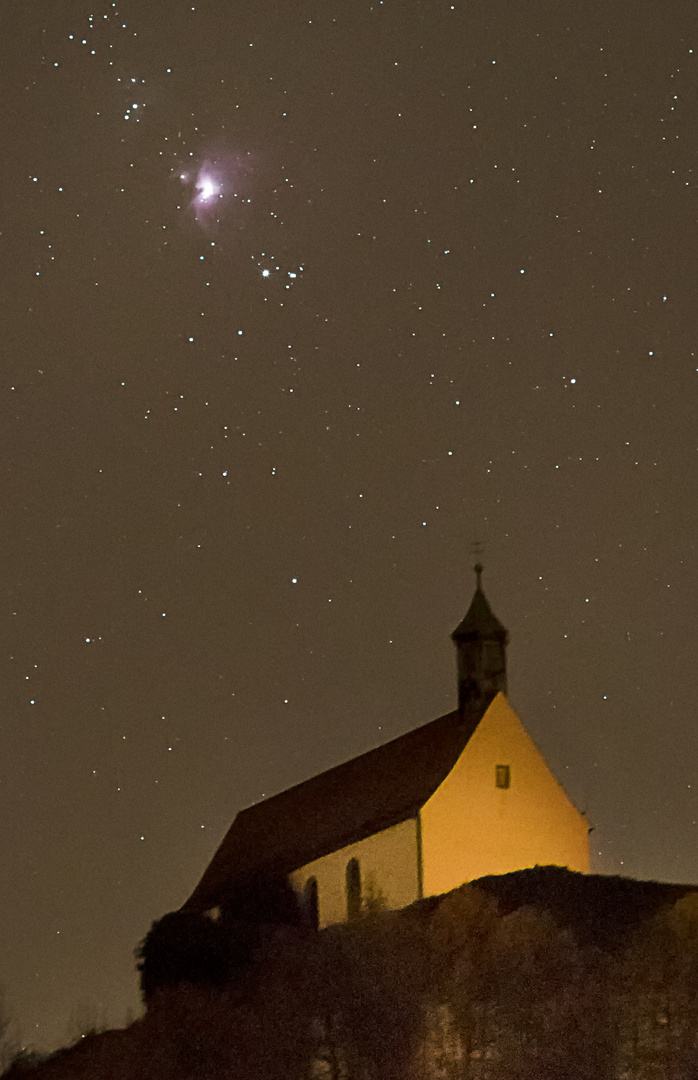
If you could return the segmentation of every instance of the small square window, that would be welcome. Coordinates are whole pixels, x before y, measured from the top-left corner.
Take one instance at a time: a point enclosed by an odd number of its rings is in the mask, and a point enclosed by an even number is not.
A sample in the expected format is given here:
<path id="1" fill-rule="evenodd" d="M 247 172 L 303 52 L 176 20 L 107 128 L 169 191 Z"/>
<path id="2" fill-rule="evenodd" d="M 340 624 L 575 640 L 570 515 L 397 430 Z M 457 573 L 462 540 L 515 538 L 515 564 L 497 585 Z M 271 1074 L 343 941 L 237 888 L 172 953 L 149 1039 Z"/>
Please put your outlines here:
<path id="1" fill-rule="evenodd" d="M 510 786 L 510 765 L 496 765 L 495 772 L 495 782 L 497 788 L 508 789 Z"/>

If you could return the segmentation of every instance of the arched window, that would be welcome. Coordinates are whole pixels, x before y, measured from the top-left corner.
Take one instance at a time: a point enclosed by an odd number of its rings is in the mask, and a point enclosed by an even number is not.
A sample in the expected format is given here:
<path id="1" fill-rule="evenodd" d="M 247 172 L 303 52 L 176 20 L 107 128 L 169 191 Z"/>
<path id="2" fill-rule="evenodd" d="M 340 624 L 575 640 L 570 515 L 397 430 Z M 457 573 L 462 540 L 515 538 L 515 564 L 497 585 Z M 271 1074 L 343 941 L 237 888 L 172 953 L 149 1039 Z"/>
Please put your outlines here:
<path id="1" fill-rule="evenodd" d="M 361 873 L 359 863 L 355 857 L 349 860 L 346 869 L 346 886 L 347 916 L 348 920 L 353 920 L 360 916 L 362 900 L 361 891 Z"/>
<path id="2" fill-rule="evenodd" d="M 317 880 L 314 876 L 306 881 L 304 889 L 307 916 L 309 923 L 313 929 L 317 930 L 319 927 L 319 910 L 318 887 Z"/>

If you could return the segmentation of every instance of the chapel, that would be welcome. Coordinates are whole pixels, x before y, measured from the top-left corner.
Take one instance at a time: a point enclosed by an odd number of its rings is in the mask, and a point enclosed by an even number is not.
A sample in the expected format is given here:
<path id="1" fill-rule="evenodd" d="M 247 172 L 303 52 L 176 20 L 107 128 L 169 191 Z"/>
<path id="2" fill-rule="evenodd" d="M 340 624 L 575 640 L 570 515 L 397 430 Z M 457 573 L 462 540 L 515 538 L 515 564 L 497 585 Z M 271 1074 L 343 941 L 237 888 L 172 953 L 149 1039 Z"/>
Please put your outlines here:
<path id="1" fill-rule="evenodd" d="M 482 588 L 482 566 L 476 565 L 476 589 L 466 615 L 451 635 L 457 658 L 458 708 L 393 740 L 239 812 L 183 911 L 222 913 L 249 880 L 280 875 L 291 884 L 312 924 L 320 927 L 352 919 L 376 907 L 401 908 L 427 896 L 440 894 L 483 876 L 504 874 L 537 865 L 554 865 L 589 872 L 588 822 L 572 803 L 507 700 L 506 651 L 509 633 L 493 613 Z"/>

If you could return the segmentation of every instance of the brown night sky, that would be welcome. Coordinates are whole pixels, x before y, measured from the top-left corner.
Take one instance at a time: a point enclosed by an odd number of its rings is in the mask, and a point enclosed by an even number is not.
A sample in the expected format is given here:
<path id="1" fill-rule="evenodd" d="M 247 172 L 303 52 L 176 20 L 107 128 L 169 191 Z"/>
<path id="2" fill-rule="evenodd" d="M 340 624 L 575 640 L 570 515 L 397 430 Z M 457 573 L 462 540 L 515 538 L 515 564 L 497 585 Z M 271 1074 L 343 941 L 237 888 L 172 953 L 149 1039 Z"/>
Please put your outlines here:
<path id="1" fill-rule="evenodd" d="M 75 1010 L 118 1024 L 138 999 L 131 951 L 154 919 L 183 903 L 238 809 L 424 722 L 454 706 L 456 665 L 449 636 L 473 594 L 471 541 L 484 542 L 485 591 L 508 631 L 510 700 L 591 825 L 594 870 L 690 882 L 698 881 L 698 778 L 696 774 L 697 272 L 698 33 L 692 1 L 464 0 L 127 0 L 125 4 L 37 1 L 3 6 L 2 351 L 0 390 L 2 461 L 1 983 L 26 1041 L 47 1047 L 62 1041 Z"/>

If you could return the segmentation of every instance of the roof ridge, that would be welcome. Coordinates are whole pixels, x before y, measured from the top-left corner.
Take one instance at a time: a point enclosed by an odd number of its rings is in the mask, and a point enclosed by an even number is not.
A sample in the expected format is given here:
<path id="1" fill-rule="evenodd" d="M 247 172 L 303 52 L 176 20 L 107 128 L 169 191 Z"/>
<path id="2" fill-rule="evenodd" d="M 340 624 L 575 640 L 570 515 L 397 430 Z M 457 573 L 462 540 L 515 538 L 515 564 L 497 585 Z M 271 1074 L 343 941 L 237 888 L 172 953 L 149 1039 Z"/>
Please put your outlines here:
<path id="1" fill-rule="evenodd" d="M 257 872 L 270 869 L 286 874 L 366 837 L 415 817 L 450 771 L 490 705 L 489 700 L 466 712 L 452 711 L 441 716 L 253 805 L 239 811 L 192 895 L 183 906 L 185 910 L 207 910 L 223 903 L 230 888 Z"/>

